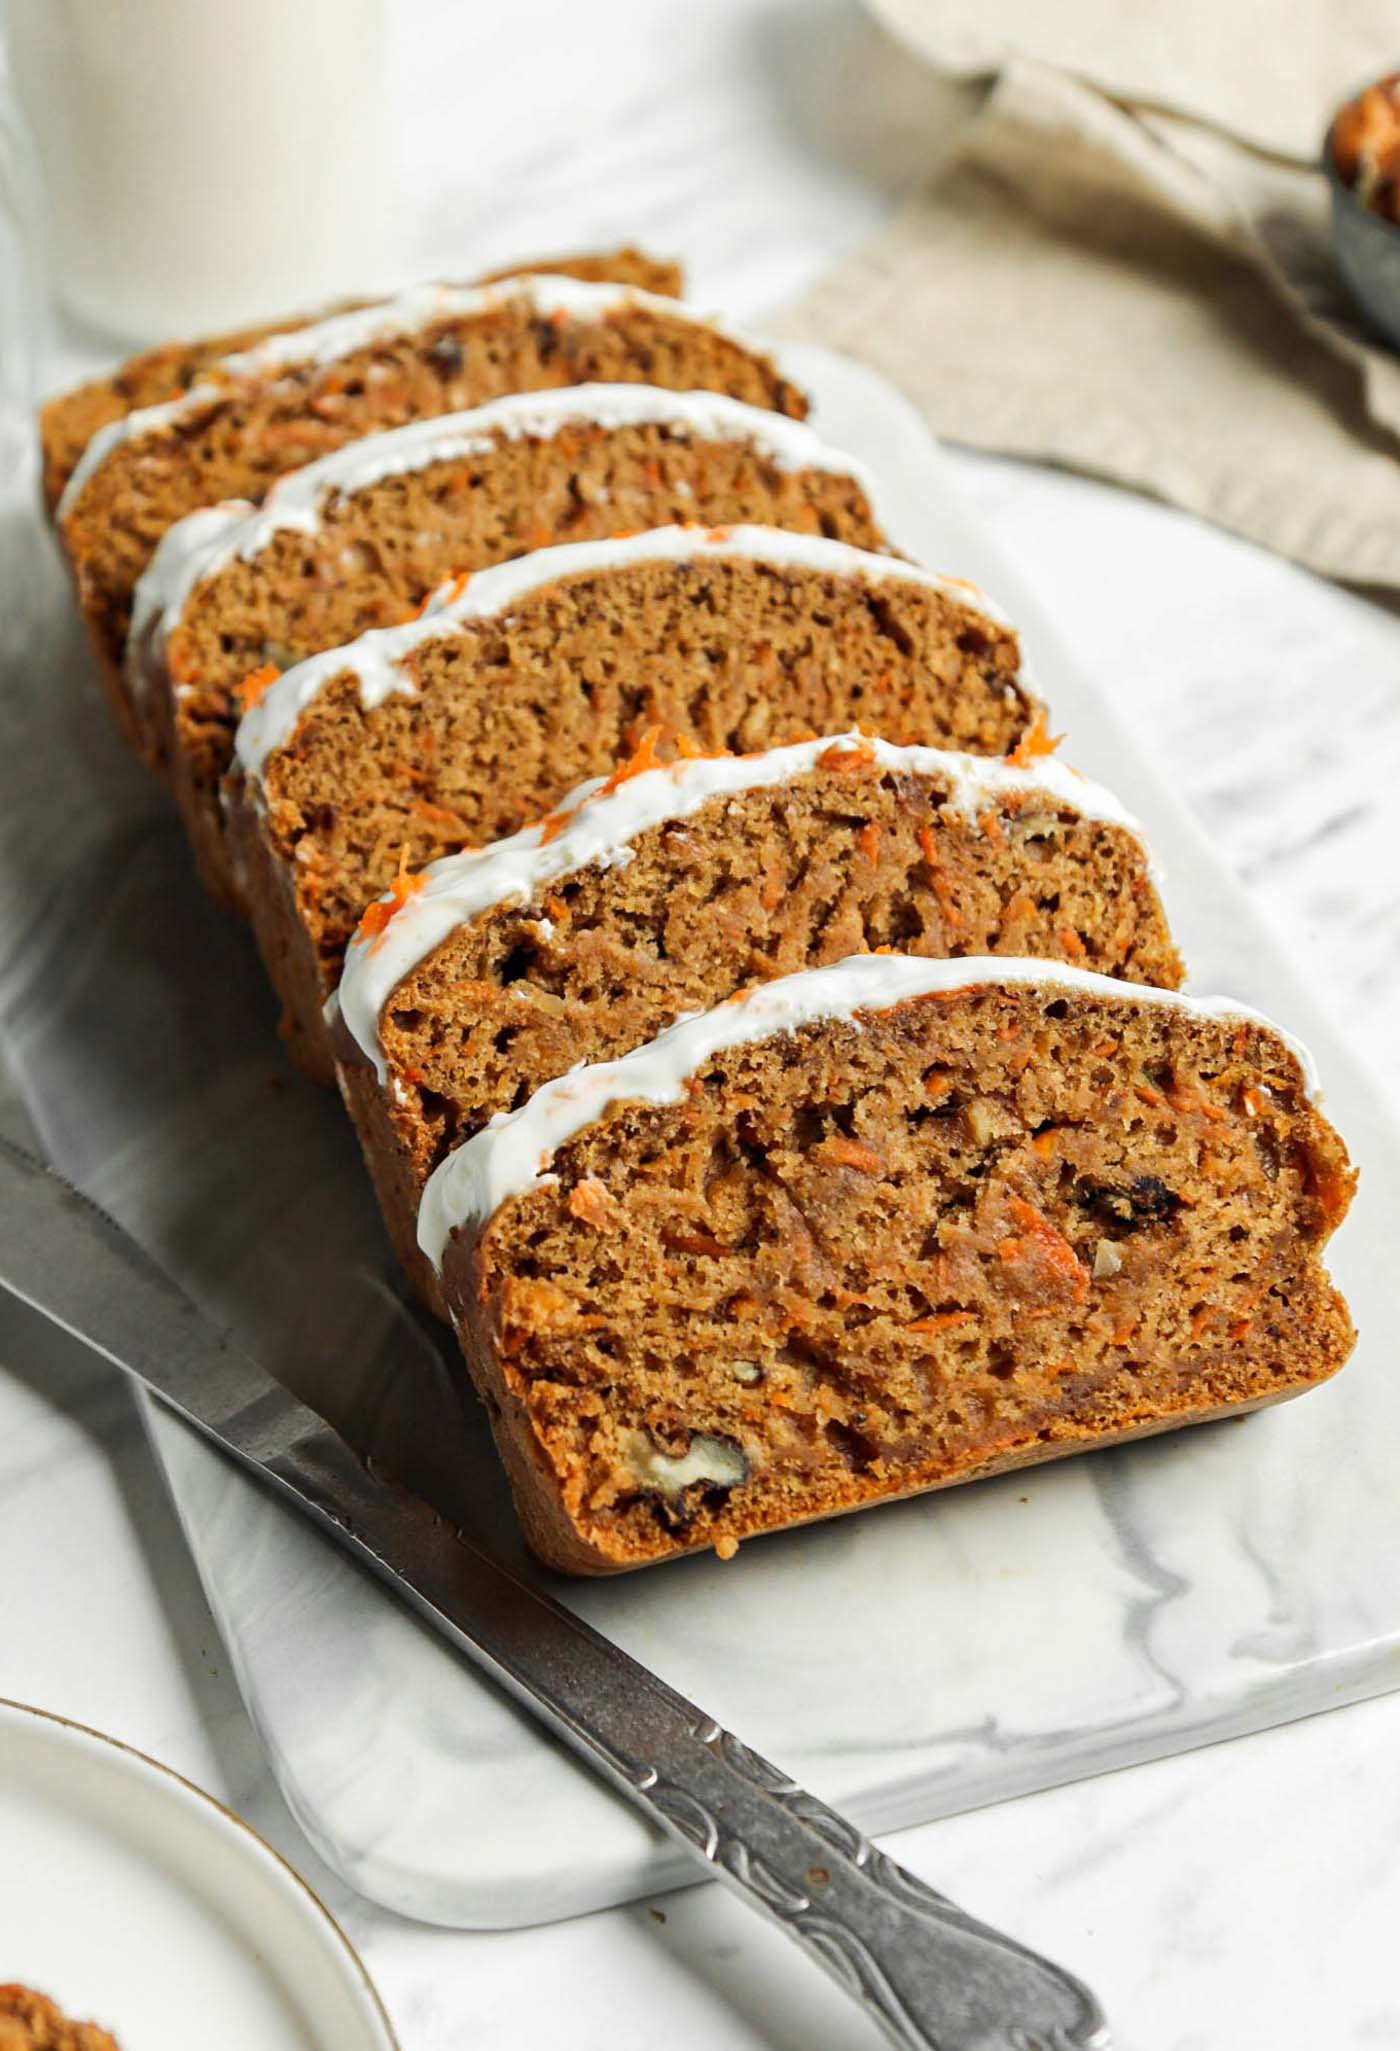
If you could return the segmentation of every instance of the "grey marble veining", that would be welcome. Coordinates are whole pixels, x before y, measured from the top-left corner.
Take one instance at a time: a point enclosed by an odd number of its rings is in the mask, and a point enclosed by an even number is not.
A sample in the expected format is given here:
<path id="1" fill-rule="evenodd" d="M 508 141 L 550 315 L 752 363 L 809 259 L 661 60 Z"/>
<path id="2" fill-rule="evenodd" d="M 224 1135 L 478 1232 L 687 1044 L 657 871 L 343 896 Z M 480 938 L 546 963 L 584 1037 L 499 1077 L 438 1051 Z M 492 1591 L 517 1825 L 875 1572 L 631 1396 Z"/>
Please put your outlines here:
<path id="1" fill-rule="evenodd" d="M 1355 1361 L 1332 1386 L 1275 1411 L 747 1546 L 729 1567 L 708 1558 L 566 1592 L 581 1609 L 755 1744 L 875 1830 L 948 1813 L 1272 1722 L 1387 1686 L 1400 1676 L 1400 1511 L 1385 1452 L 1400 1422 L 1394 1282 L 1378 1254 L 1400 1225 L 1394 1152 L 1373 1092 L 1296 971 L 1100 695 L 1086 686 L 1032 594 L 961 505 L 948 468 L 899 399 L 864 374 L 812 355 L 797 367 L 818 393 L 821 426 L 876 466 L 892 531 L 919 556 L 977 577 L 1016 614 L 1073 760 L 1114 784 L 1146 819 L 1169 862 L 1168 900 L 1199 988 L 1222 988 L 1273 1010 L 1316 1042 L 1334 1114 L 1364 1162 L 1364 1196 L 1338 1243 L 1337 1270 L 1367 1335 Z M 508 1550 L 519 1546 L 483 1425 L 455 1402 L 450 1356 L 400 1298 L 351 1140 L 334 1106 L 285 1070 L 245 934 L 200 903 L 164 803 L 96 725 L 45 543 L 18 531 L 33 556 L 27 611 L 9 626 L 8 660 L 37 665 L 39 684 L 9 698 L 4 858 L 22 884 L 4 909 L 6 1037 L 49 1148 L 307 1396 L 391 1445 L 429 1417 L 440 1456 L 420 1478 L 454 1514 Z M 428 1920 L 486 1926 L 552 1917 L 675 1884 L 686 1866 L 355 1571 L 163 1418 L 155 1429 L 177 1503 L 250 1707 L 292 1810 L 330 1866 L 372 1899 Z M 55 802 L 82 824 L 62 847 L 40 829 Z"/>

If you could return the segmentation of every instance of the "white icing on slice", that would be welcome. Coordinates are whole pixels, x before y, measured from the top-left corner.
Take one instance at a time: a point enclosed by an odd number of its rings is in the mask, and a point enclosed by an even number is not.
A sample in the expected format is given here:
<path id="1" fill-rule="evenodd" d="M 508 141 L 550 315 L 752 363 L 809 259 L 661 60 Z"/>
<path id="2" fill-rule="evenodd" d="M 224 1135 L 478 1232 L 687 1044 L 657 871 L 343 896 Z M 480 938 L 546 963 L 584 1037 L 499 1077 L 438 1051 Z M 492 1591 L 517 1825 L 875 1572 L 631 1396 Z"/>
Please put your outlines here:
<path id="1" fill-rule="evenodd" d="M 395 297 L 268 337 L 246 350 L 223 357 L 186 391 L 160 405 L 137 409 L 99 429 L 87 445 L 60 498 L 55 517 L 61 525 L 93 474 L 124 441 L 159 433 L 221 400 L 227 381 L 271 380 L 283 371 L 308 365 L 320 368 L 378 343 L 419 332 L 446 319 L 469 319 L 505 304 L 523 303 L 539 318 L 598 320 L 629 307 L 648 311 L 672 321 L 723 333 L 736 343 L 740 338 L 678 301 L 619 284 L 591 283 L 551 273 L 521 275 L 483 287 L 428 284 L 415 286 Z"/>
<path id="2" fill-rule="evenodd" d="M 749 756 L 681 761 L 635 775 L 604 795 L 596 778 L 562 800 L 555 816 L 574 814 L 549 840 L 543 821 L 486 848 L 446 856 L 423 870 L 421 887 L 405 901 L 376 936 L 351 941 L 337 997 L 330 1000 L 383 1083 L 388 1075 L 378 1029 L 383 1007 L 398 984 L 458 927 L 496 905 L 528 903 L 553 882 L 588 865 L 621 866 L 629 856 L 629 843 L 661 822 L 685 818 L 715 798 L 786 784 L 813 771 L 828 750 L 868 748 L 882 770 L 945 779 L 950 789 L 944 807 L 959 817 L 974 817 L 1012 796 L 1042 795 L 1084 818 L 1120 826 L 1142 841 L 1142 828 L 1112 794 L 1048 756 L 1021 770 L 1001 760 L 918 746 L 900 747 L 853 732 L 788 745 Z"/>
<path id="3" fill-rule="evenodd" d="M 821 537 L 756 526 L 729 527 L 670 526 L 626 537 L 562 545 L 533 552 L 474 575 L 456 597 L 403 626 L 371 631 L 346 646 L 319 654 L 285 672 L 240 723 L 236 741 L 237 759 L 248 777 L 260 776 L 268 756 L 288 741 L 303 713 L 326 683 L 349 672 L 357 679 L 361 703 L 369 710 L 394 694 L 413 696 L 417 689 L 405 660 L 418 648 L 468 622 L 507 612 L 539 588 L 564 578 L 608 573 L 637 563 L 735 559 L 874 583 L 911 583 L 942 593 L 1004 628 L 1011 623 L 975 586 L 933 573 L 913 563 Z"/>
<path id="4" fill-rule="evenodd" d="M 707 391 L 679 393 L 639 384 L 587 384 L 504 397 L 467 411 L 431 417 L 360 439 L 276 481 L 260 507 L 241 500 L 186 516 L 167 531 L 136 588 L 127 661 L 129 680 L 140 689 L 152 643 L 170 633 L 196 585 L 218 574 L 235 560 L 252 563 L 280 532 L 315 535 L 331 497 L 351 498 L 391 477 L 488 454 L 502 442 L 553 439 L 572 427 L 589 426 L 612 432 L 640 426 L 660 426 L 694 441 L 741 442 L 785 472 L 809 470 L 852 477 L 871 497 L 875 487 L 858 461 L 828 447 L 805 423 Z"/>
<path id="5" fill-rule="evenodd" d="M 619 1101 L 665 1106 L 683 1101 L 686 1081 L 720 1052 L 820 1021 L 853 1018 L 858 1012 L 883 1010 L 913 998 L 969 988 L 1026 986 L 1094 998 L 1133 1009 L 1164 1007 L 1197 1019 L 1219 1019 L 1255 1025 L 1277 1036 L 1299 1062 L 1308 1094 L 1317 1096 L 1317 1074 L 1307 1049 L 1264 1016 L 1229 998 L 1201 998 L 1123 982 L 1064 965 L 1022 958 L 923 959 L 905 956 L 858 955 L 836 964 L 779 979 L 740 999 L 684 1019 L 641 1048 L 613 1062 L 580 1066 L 540 1088 L 519 1111 L 499 1115 L 440 1164 L 427 1182 L 420 1208 L 417 1241 L 436 1268 L 454 1229 L 488 1221 L 505 1201 L 552 1182 L 549 1166 L 557 1150 Z"/>

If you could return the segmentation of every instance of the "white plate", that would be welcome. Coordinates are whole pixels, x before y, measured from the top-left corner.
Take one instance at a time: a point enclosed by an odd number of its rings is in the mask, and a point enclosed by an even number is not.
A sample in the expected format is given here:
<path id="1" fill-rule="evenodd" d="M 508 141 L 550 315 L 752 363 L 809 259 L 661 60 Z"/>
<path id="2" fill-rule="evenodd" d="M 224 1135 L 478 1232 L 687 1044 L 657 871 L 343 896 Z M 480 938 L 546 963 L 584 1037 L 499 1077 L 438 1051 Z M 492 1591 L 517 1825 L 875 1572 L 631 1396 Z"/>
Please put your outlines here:
<path id="1" fill-rule="evenodd" d="M 1030 589 L 961 504 L 952 472 L 909 403 L 875 374 L 818 349 L 790 352 L 825 435 L 871 464 L 888 531 L 917 558 L 980 581 L 1019 623 L 1068 760 L 1111 785 L 1147 823 L 1168 867 L 1167 902 L 1197 990 L 1223 990 L 1274 1014 L 1314 1043 L 1333 1115 L 1362 1167 L 1360 1198 L 1336 1242 L 1335 1268 L 1363 1334 L 1354 1360 L 1332 1384 L 1274 1410 L 746 1544 L 732 1564 L 698 1558 L 560 1593 L 664 1677 L 868 1830 L 885 1830 L 1244 1731 L 1400 1684 L 1400 1495 L 1391 1469 L 1400 1434 L 1400 1147 L 1371 1087 L 1308 986 L 1159 774 L 1113 702 L 1114 677 L 1086 681 Z M 416 1458 L 419 1484 L 461 1527 L 524 1565 L 517 1531 L 479 1406 L 462 1412 L 446 1384 L 451 1345 L 407 1309 L 347 1123 L 332 1099 L 292 1079 L 273 1039 L 273 1008 L 246 936 L 202 902 L 167 802 L 123 757 L 94 704 L 67 594 L 31 537 L 32 570 L 0 625 L 0 822 L 0 1008 L 15 1069 L 47 1151 L 324 1416 L 353 1421 L 391 1466 Z M 679 1884 L 695 1869 L 331 1547 L 163 1415 L 154 1431 L 211 1603 L 284 1795 L 323 1856 L 352 1886 L 401 1913 L 468 1927 L 542 1921 Z"/>
<path id="2" fill-rule="evenodd" d="M 373 1987 L 343 1933 L 303 1882 L 254 1832 L 208 1796 L 159 1763 L 89 1729 L 16 1704 L 0 1701 L 0 1982 L 16 1979 L 47 1994 L 74 2018 L 98 2022 L 129 2051 L 358 2051 L 394 2051 L 394 2036 Z"/>

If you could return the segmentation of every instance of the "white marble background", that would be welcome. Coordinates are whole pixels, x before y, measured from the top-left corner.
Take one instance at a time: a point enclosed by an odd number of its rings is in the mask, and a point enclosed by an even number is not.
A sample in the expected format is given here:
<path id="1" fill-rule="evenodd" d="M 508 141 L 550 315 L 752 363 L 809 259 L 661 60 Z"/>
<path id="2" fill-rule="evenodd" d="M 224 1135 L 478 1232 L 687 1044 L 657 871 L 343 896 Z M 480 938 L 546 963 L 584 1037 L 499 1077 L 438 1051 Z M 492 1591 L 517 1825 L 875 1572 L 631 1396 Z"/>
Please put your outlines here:
<path id="1" fill-rule="evenodd" d="M 643 2045 L 854 2051 L 864 2041 L 844 2002 L 736 1904 L 709 1888 L 518 1935 L 458 1936 L 409 1925 L 356 1904 L 318 1866 L 273 1792 L 128 1398 L 108 1374 L 82 1365 L 36 1392 L 1 1319 L 0 1477 L 0 1691 L 96 1724 L 164 1758 L 248 1814 L 325 1892 L 375 1971 L 407 2051 L 524 2051 L 559 2036 L 575 2051 Z M 870 228 L 931 138 L 920 132 L 921 84 L 849 8 L 822 0 L 535 1 L 502 11 L 441 0 L 398 0 L 406 269 L 462 269 L 497 256 L 629 234 L 684 253 L 702 299 L 752 320 Z M 964 455 L 960 481 L 1047 601 L 1086 667 L 1112 677 L 1218 846 L 1299 954 L 1360 1050 L 1400 1101 L 1400 922 L 1392 845 L 1400 826 L 1400 630 L 1391 614 L 1159 508 L 1081 481 Z M 1363 2051 L 1400 2046 L 1394 1931 L 1400 1904 L 1400 1702 L 1392 1698 L 901 1835 L 896 1853 L 921 1875 L 1076 1966 L 1101 1991 L 1126 2051 Z M 51 360 L 56 383 L 74 359 L 76 344 Z"/>

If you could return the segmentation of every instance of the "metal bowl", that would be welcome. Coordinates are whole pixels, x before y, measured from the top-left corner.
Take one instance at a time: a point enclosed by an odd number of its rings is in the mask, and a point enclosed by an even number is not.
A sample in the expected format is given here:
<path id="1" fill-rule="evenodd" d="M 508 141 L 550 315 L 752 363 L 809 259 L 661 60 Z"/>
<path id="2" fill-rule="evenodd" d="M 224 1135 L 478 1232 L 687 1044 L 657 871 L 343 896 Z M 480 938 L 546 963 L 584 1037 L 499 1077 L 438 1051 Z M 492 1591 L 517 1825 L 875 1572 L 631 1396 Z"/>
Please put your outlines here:
<path id="1" fill-rule="evenodd" d="M 1380 216 L 1363 204 L 1337 171 L 1332 152 L 1332 132 L 1329 128 L 1322 155 L 1322 166 L 1330 187 L 1333 249 L 1336 265 L 1352 297 L 1392 343 L 1400 349 L 1400 227 Z"/>

